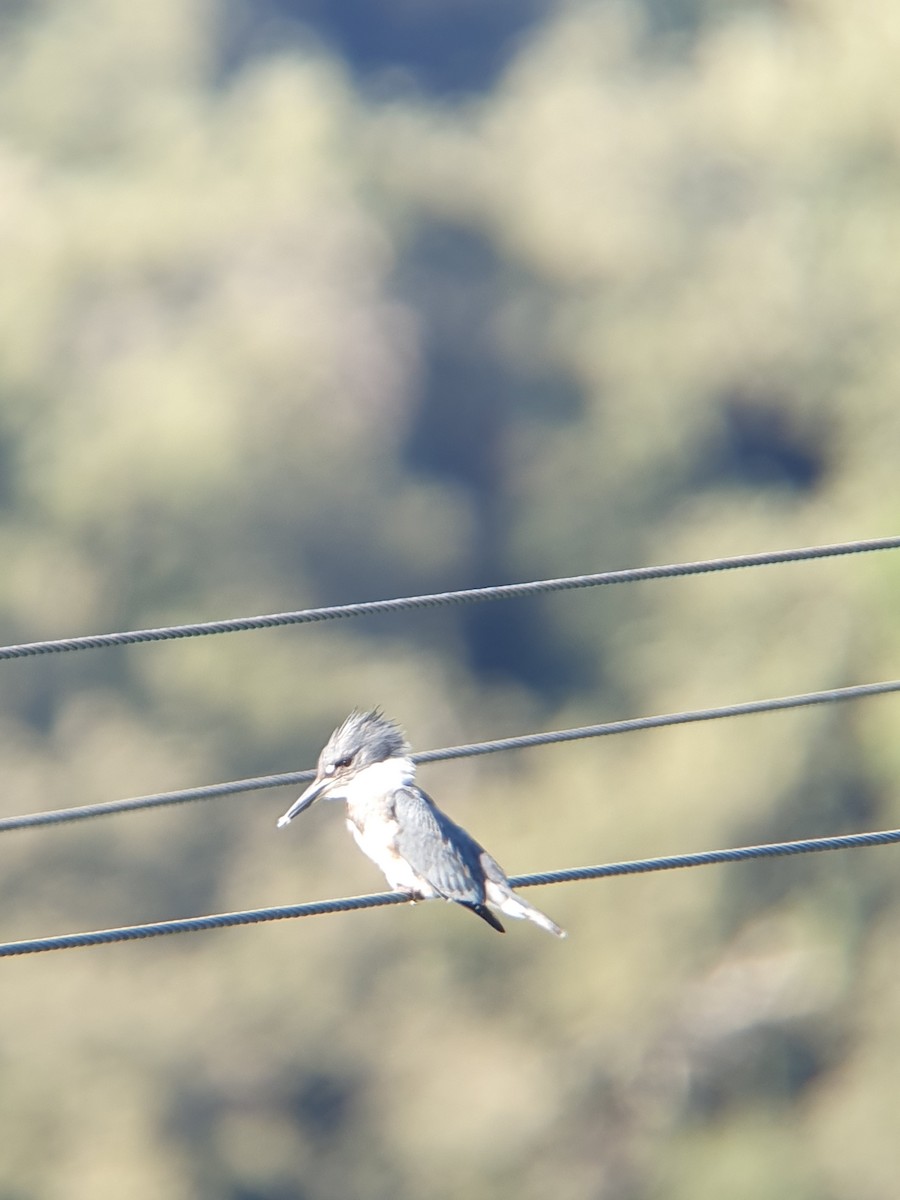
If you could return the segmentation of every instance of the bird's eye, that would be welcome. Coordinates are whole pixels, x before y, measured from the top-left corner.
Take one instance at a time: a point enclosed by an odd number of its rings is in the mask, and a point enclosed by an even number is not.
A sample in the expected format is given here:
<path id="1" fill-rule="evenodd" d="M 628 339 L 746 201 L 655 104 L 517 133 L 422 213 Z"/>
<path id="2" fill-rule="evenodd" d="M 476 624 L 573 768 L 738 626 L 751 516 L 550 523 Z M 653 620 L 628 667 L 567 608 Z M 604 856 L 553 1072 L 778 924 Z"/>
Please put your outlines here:
<path id="1" fill-rule="evenodd" d="M 339 769 L 346 768 L 351 764 L 352 760 L 352 756 L 345 756 L 335 762 L 334 766 Z"/>

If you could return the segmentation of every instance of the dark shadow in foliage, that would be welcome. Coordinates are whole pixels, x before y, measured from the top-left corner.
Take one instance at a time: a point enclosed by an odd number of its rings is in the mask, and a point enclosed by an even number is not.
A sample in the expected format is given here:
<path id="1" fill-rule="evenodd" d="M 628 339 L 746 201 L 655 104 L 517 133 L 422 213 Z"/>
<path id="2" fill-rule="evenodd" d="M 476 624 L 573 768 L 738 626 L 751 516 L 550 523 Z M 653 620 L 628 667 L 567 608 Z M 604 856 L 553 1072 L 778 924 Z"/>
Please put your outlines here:
<path id="1" fill-rule="evenodd" d="M 765 816 L 732 830 L 731 842 L 743 845 L 799 840 L 854 832 L 879 826 L 884 807 L 883 799 L 865 772 L 865 752 L 853 730 L 850 712 L 837 710 L 811 748 L 803 777 Z M 783 858 L 761 859 L 730 873 L 721 890 L 718 910 L 724 935 L 735 932 L 747 922 L 778 907 L 792 896 L 816 891 L 842 909 L 844 918 L 861 926 L 874 918 L 888 899 L 881 870 L 873 870 L 875 850 L 859 849 Z"/>
<path id="2" fill-rule="evenodd" d="M 293 1180 L 288 1184 L 268 1185 L 263 1189 L 241 1185 L 230 1186 L 221 1200 L 312 1200 L 313 1193 L 299 1186 Z"/>
<path id="3" fill-rule="evenodd" d="M 248 1082 L 240 1091 L 216 1088 L 184 1082 L 174 1096 L 166 1122 L 168 1130 L 181 1140 L 194 1146 L 215 1144 L 219 1125 L 227 1112 L 261 1112 L 278 1111 L 289 1123 L 324 1151 L 339 1141 L 357 1124 L 359 1117 L 357 1099 L 361 1090 L 361 1081 L 350 1076 L 322 1070 L 285 1067 L 280 1078 L 263 1078 Z"/>
<path id="4" fill-rule="evenodd" d="M 840 1059 L 840 1049 L 829 1033 L 808 1023 L 792 1022 L 759 1022 L 691 1052 L 687 1108 L 691 1117 L 705 1121 L 718 1117 L 732 1109 L 744 1107 L 751 1099 L 763 1100 L 767 1106 L 782 1105 L 786 1108 Z"/>
<path id="5" fill-rule="evenodd" d="M 634 26 L 641 31 L 642 50 L 646 55 L 669 60 L 692 61 L 698 41 L 706 35 L 711 27 L 724 22 L 736 12 L 756 13 L 778 20 L 789 6 L 782 0 L 704 0 L 630 0 L 628 7 L 635 14 Z"/>
<path id="6" fill-rule="evenodd" d="M 373 0 L 227 0 L 220 17 L 219 74 L 226 80 L 254 59 L 308 47 L 312 39 L 324 45 L 344 60 L 361 84 L 371 81 L 411 87 L 439 97 L 487 92 L 494 86 L 526 36 L 559 8 L 552 0 Z M 647 53 L 682 58 L 690 55 L 696 37 L 709 23 L 709 0 L 643 0 L 632 5 L 640 14 Z M 742 6 L 777 10 L 779 0 L 737 0 Z"/>
<path id="7" fill-rule="evenodd" d="M 11 508 L 15 500 L 14 475 L 14 455 L 16 443 L 13 438 L 0 432 L 0 508 Z"/>
<path id="8" fill-rule="evenodd" d="M 338 0 L 231 0 L 225 7 L 221 31 L 220 67 L 226 78 L 252 59 L 308 45 L 311 35 L 335 51 L 361 81 L 391 72 L 407 78 L 417 88 L 437 95 L 488 91 L 514 53 L 519 39 L 553 7 L 549 0 L 420 0 Z"/>
<path id="9" fill-rule="evenodd" d="M 502 349 L 496 334 L 498 308 L 531 283 L 515 276 L 485 241 L 466 229 L 432 225 L 421 232 L 397 278 L 398 289 L 422 322 L 424 360 L 423 381 L 406 448 L 407 463 L 419 472 L 459 484 L 470 496 L 476 516 L 466 586 L 481 586 L 516 580 L 510 547 L 514 522 L 515 484 L 510 461 L 512 436 L 523 423 L 569 424 L 579 416 L 582 400 L 568 379 L 527 371 Z M 585 658 L 556 634 L 544 599 L 469 606 L 459 614 L 470 665 L 481 675 L 510 677 L 549 695 L 595 682 Z"/>
<path id="10" fill-rule="evenodd" d="M 823 482 L 828 470 L 828 430 L 823 424 L 801 423 L 780 396 L 736 388 L 719 399 L 720 419 L 712 435 L 700 449 L 698 464 L 692 480 L 695 486 L 741 486 L 757 488 L 776 488 L 803 493 L 812 491 Z"/>
<path id="11" fill-rule="evenodd" d="M 353 1080 L 330 1073 L 313 1070 L 298 1076 L 286 1097 L 286 1107 L 295 1121 L 304 1128 L 317 1143 L 325 1139 L 334 1139 L 353 1126 L 356 1116 L 356 1102 L 359 1088 Z"/>

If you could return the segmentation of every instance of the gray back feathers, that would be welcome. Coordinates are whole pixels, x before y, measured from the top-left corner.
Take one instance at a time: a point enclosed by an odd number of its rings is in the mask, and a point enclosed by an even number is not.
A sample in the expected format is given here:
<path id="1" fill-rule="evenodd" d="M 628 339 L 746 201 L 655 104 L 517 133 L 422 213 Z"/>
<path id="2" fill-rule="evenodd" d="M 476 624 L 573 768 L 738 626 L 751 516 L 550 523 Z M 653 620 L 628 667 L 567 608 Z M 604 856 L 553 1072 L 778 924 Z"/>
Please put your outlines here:
<path id="1" fill-rule="evenodd" d="M 396 845 L 403 858 L 445 898 L 484 903 L 484 870 L 481 860 L 485 853 L 480 845 L 436 806 L 429 796 L 416 785 L 399 788 L 393 795 L 394 816 L 397 822 Z"/>

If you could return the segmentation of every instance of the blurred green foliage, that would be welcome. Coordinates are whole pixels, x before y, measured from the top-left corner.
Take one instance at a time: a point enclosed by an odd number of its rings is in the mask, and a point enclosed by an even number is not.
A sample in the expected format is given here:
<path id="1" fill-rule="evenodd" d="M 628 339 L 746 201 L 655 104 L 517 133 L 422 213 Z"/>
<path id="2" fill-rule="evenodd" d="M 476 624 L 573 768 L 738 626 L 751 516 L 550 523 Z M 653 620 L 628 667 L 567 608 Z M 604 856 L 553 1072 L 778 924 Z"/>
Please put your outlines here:
<path id="1" fill-rule="evenodd" d="M 900 353 L 900 18 L 888 3 L 860 11 L 837 0 L 699 6 L 689 32 L 652 23 L 637 4 L 561 3 L 517 43 L 501 76 L 479 96 L 436 99 L 400 81 L 367 88 L 313 35 L 220 71 L 230 6 L 213 0 L 163 0 L 151 5 L 47 2 L 0 5 L 0 638 L 4 643 L 885 534 L 897 529 Z M 2 970 L 0 1195 L 15 1200 L 381 1198 L 703 1200 L 707 1197 L 889 1200 L 896 1194 L 900 888 L 891 850 L 558 888 L 536 899 L 571 931 L 563 946 L 518 927 L 499 940 L 458 910 L 430 905 L 5 962 Z M 897 675 L 896 561 L 884 555 L 486 607 L 4 664 L 0 724 L 0 778 L 9 814 L 308 766 L 331 727 L 354 705 L 380 704 L 406 726 L 416 748 Z M 896 702 L 889 701 L 662 732 L 427 769 L 424 784 L 514 872 L 899 823 Z M 3 940 L 382 888 L 331 808 L 276 836 L 274 822 L 289 796 L 265 794 L 2 838 Z"/>

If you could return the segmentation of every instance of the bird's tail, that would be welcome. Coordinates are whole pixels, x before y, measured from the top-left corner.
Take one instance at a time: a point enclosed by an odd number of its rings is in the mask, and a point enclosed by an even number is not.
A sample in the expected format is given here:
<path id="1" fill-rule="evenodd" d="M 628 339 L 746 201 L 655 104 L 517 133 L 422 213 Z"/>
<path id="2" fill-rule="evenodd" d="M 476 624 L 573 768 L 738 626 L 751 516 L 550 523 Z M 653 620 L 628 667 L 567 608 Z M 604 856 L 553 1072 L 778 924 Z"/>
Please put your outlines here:
<path id="1" fill-rule="evenodd" d="M 520 897 L 505 883 L 488 880 L 486 884 L 486 898 L 491 905 L 513 919 L 527 919 L 558 938 L 566 938 L 566 932 L 544 913 Z"/>
<path id="2" fill-rule="evenodd" d="M 503 925 L 485 905 L 463 901 L 456 901 L 474 913 L 500 933 L 505 933 L 505 929 Z"/>

